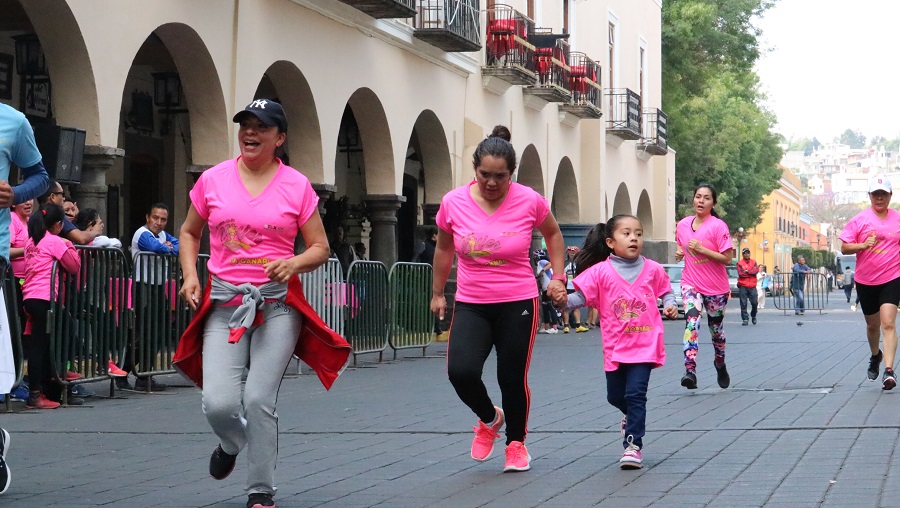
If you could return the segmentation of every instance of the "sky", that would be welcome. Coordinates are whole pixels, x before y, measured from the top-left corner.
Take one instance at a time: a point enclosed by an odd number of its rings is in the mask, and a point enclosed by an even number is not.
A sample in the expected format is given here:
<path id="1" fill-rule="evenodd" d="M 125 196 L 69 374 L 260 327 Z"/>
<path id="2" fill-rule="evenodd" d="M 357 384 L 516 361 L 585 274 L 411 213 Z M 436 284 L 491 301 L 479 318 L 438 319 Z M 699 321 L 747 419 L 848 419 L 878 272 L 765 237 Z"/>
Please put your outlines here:
<path id="1" fill-rule="evenodd" d="M 898 0 L 776 0 L 776 5 L 754 24 L 763 31 L 760 41 L 763 55 L 756 66 L 763 92 L 768 96 L 765 106 L 776 115 L 778 122 L 774 130 L 789 138 L 817 137 L 819 141 L 829 142 L 847 129 L 859 130 L 868 140 L 877 135 L 892 139 L 900 136 L 900 5 Z"/>

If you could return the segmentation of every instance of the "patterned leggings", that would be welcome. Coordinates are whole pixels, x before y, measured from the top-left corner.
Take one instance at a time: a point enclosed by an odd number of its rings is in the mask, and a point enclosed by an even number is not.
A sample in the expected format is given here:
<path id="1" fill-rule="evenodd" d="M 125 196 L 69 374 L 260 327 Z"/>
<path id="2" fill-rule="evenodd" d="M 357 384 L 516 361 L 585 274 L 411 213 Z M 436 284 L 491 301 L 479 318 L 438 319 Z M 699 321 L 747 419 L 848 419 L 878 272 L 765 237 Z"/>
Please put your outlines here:
<path id="1" fill-rule="evenodd" d="M 684 360 L 686 370 L 696 371 L 696 359 L 698 352 L 698 331 L 702 310 L 705 306 L 707 314 L 708 324 L 715 352 L 714 365 L 719 366 L 725 365 L 725 352 L 726 338 L 723 327 L 724 311 L 730 294 L 714 295 L 710 296 L 701 294 L 691 287 L 682 287 L 682 293 L 685 310 L 686 327 L 683 338 Z"/>

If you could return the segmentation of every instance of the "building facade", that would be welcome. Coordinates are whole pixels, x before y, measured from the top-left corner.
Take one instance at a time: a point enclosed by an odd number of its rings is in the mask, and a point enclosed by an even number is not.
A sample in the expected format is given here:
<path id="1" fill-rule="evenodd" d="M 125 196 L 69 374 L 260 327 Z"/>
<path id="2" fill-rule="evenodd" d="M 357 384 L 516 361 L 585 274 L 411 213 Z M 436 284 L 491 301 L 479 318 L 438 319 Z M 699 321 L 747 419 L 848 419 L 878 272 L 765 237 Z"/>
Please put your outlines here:
<path id="1" fill-rule="evenodd" d="M 808 240 L 804 243 L 801 238 L 804 234 L 804 228 L 801 222 L 801 204 L 802 190 L 800 178 L 781 165 L 782 175 L 779 181 L 780 186 L 764 198 L 765 208 L 761 221 L 756 227 L 746 232 L 744 237 L 739 239 L 742 246 L 750 248 L 752 258 L 762 265 L 766 265 L 770 273 L 777 267 L 782 271 L 789 268 L 794 264 L 791 255 L 792 248 L 810 244 Z"/>
<path id="2" fill-rule="evenodd" d="M 661 102 L 661 0 L 512 0 L 503 5 L 473 0 L 387 0 L 380 2 L 344 0 L 159 0 L 148 2 L 49 0 L 0 0 L 0 100 L 23 110 L 42 135 L 41 149 L 55 174 L 81 206 L 101 210 L 112 236 L 128 238 L 156 200 L 171 205 L 170 222 L 176 230 L 190 206 L 187 195 L 198 173 L 239 153 L 232 116 L 257 96 L 282 101 L 290 124 L 283 158 L 313 181 L 328 229 L 342 225 L 352 240 L 368 243 L 370 258 L 388 263 L 412 258 L 417 224 L 432 224 L 443 194 L 473 178 L 472 152 L 497 123 L 509 126 L 520 159 L 516 179 L 547 197 L 570 242 L 579 244 L 586 228 L 619 212 L 637 215 L 643 222 L 650 256 L 665 260 L 673 253 L 675 152 L 666 145 L 666 121 Z M 68 156 L 61 146 L 83 135 L 81 167 L 59 162 Z"/>

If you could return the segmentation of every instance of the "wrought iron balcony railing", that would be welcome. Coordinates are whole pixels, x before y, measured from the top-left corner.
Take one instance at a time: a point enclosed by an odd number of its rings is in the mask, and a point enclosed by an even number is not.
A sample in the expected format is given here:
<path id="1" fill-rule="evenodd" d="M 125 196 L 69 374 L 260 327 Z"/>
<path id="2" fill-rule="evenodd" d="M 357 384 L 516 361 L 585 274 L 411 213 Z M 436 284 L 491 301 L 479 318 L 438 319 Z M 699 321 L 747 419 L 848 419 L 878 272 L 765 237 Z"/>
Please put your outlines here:
<path id="1" fill-rule="evenodd" d="M 565 39 L 567 35 L 552 34 L 536 29 L 536 33 L 529 35 L 529 41 L 534 47 L 534 57 L 527 67 L 537 75 L 537 83 L 522 90 L 524 94 L 538 97 L 548 102 L 569 103 L 572 97 L 570 89 L 570 69 L 568 64 L 570 52 L 569 46 Z"/>
<path id="2" fill-rule="evenodd" d="M 512 85 L 529 85 L 534 83 L 536 79 L 535 73 L 529 69 L 530 63 L 534 61 L 535 47 L 528 42 L 528 34 L 534 33 L 534 22 L 526 16 L 507 5 L 495 4 L 494 8 L 486 10 L 485 43 L 485 65 L 482 70 L 482 75 L 496 77 Z"/>
<path id="3" fill-rule="evenodd" d="M 656 108 L 647 108 L 643 114 L 643 136 L 638 146 L 642 150 L 651 155 L 666 155 L 668 151 L 667 138 L 668 134 L 667 125 L 667 117 L 663 111 Z"/>
<path id="4" fill-rule="evenodd" d="M 620 140 L 637 140 L 642 138 L 641 129 L 642 115 L 641 98 L 638 94 L 630 89 L 611 89 L 605 92 L 610 104 L 607 119 L 607 136 L 611 135 Z"/>
<path id="5" fill-rule="evenodd" d="M 384 19 L 391 18 L 408 18 L 416 15 L 415 0 L 340 0 L 341 2 L 350 5 L 374 18 Z"/>
<path id="6" fill-rule="evenodd" d="M 602 105 L 603 97 L 600 83 L 601 75 L 601 67 L 584 53 L 573 51 L 569 53 L 569 87 L 572 97 L 571 103 L 558 106 L 561 112 L 570 113 L 580 118 L 600 118 L 602 114 Z"/>
<path id="7" fill-rule="evenodd" d="M 463 52 L 476 51 L 481 48 L 479 37 L 480 33 L 479 6 L 479 0 L 418 0 L 417 11 L 414 24 L 415 29 L 414 36 L 447 52 Z"/>

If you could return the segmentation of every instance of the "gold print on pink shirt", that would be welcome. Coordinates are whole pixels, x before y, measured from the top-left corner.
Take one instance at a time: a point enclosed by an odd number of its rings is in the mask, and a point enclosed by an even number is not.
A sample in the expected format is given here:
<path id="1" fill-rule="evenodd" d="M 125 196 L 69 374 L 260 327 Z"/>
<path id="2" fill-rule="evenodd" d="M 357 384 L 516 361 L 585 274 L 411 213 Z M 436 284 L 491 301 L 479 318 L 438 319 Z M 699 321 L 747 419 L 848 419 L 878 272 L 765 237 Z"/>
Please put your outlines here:
<path id="1" fill-rule="evenodd" d="M 476 237 L 474 233 L 470 233 L 461 239 L 465 244 L 465 249 L 464 254 L 476 261 L 480 261 L 480 258 L 490 257 L 501 248 L 501 243 L 492 238 L 486 237 Z M 505 264 L 509 261 L 502 259 L 497 259 L 483 262 L 484 266 L 500 266 Z"/>
<path id="2" fill-rule="evenodd" d="M 263 237 L 255 228 L 248 226 L 237 225 L 233 219 L 218 223 L 214 228 L 214 233 L 223 246 L 232 251 L 244 250 L 248 250 L 257 245 Z"/>
<path id="3" fill-rule="evenodd" d="M 629 299 L 622 297 L 620 297 L 613 301 L 611 305 L 613 313 L 618 320 L 625 321 L 640 317 L 643 313 L 647 311 L 647 304 L 638 299 Z"/>

